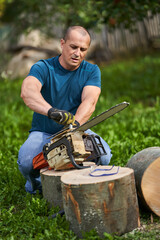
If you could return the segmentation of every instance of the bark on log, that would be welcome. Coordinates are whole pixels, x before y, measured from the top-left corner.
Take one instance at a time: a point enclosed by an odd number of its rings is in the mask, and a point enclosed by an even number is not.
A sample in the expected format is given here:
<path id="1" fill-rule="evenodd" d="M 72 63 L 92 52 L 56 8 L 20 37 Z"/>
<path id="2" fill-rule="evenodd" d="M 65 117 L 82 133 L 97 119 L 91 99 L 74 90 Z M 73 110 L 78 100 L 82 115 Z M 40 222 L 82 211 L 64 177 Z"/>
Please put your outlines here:
<path id="1" fill-rule="evenodd" d="M 48 170 L 48 168 L 44 169 L 44 168 L 40 171 L 42 187 L 42 192 L 43 196 L 47 201 L 49 203 L 50 207 L 55 206 L 53 207 L 59 206 L 61 210 L 62 209 L 63 209 L 62 193 L 61 190 L 61 176 L 68 171 L 64 170 L 66 171 L 62 171 Z"/>
<path id="2" fill-rule="evenodd" d="M 63 210 L 63 204 L 61 186 L 61 176 L 66 173 L 69 172 L 70 175 L 75 169 L 56 171 L 52 169 L 50 171 L 48 168 L 44 168 L 40 170 L 41 179 L 42 187 L 42 192 L 43 196 L 49 203 L 50 207 L 55 206 L 53 207 L 59 206 L 61 210 L 62 208 Z M 85 161 L 84 166 L 93 166 L 96 164 L 92 162 L 86 162 Z"/>
<path id="3" fill-rule="evenodd" d="M 160 216 L 160 183 L 159 185 L 160 179 L 160 147 L 151 147 L 143 150 L 139 152 L 132 157 L 127 164 L 127 168 L 128 166 L 134 170 L 136 186 L 140 205 Z"/>
<path id="4" fill-rule="evenodd" d="M 93 177 L 89 175 L 91 169 L 75 170 L 72 174 L 66 173 L 61 177 L 62 185 L 63 205 L 66 217 L 66 218 L 70 223 L 70 228 L 80 237 L 82 237 L 82 231 L 86 232 L 92 230 L 90 229 L 95 229 L 101 237 L 104 237 L 103 232 L 111 233 L 115 233 L 118 235 L 128 232 L 138 227 L 139 223 L 139 211 L 134 178 L 134 173 L 132 169 L 120 167 L 118 174 L 110 176 Z M 112 166 L 99 166 L 96 168 L 108 169 Z M 115 167 L 109 172 L 111 173 L 117 170 L 117 167 Z M 100 174 L 107 172 L 101 171 L 97 173 Z"/>

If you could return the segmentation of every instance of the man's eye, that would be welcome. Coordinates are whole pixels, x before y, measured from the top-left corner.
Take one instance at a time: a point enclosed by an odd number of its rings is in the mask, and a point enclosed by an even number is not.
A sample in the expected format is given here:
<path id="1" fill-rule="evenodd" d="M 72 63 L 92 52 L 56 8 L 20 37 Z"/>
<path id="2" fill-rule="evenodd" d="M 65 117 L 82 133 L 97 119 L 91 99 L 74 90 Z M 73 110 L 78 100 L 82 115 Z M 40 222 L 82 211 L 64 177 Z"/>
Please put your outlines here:
<path id="1" fill-rule="evenodd" d="M 87 51 L 86 50 L 85 48 L 81 48 L 82 53 L 83 51 Z"/>
<path id="2" fill-rule="evenodd" d="M 76 49 L 78 47 L 75 46 L 71 46 L 72 49 Z"/>

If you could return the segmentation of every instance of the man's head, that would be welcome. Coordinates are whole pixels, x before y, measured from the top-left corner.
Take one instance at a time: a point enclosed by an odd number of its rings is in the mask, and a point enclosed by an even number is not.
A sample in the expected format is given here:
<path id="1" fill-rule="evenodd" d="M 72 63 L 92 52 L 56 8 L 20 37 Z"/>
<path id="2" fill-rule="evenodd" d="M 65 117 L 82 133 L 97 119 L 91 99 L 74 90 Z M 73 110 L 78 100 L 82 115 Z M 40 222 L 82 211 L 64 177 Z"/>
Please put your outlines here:
<path id="1" fill-rule="evenodd" d="M 78 68 L 85 57 L 88 49 L 90 45 L 91 40 L 90 35 L 86 29 L 80 26 L 73 26 L 68 28 L 63 39 L 61 39 L 61 43 L 62 53 L 59 59 L 60 63 L 64 68 L 69 70 L 72 71 Z"/>

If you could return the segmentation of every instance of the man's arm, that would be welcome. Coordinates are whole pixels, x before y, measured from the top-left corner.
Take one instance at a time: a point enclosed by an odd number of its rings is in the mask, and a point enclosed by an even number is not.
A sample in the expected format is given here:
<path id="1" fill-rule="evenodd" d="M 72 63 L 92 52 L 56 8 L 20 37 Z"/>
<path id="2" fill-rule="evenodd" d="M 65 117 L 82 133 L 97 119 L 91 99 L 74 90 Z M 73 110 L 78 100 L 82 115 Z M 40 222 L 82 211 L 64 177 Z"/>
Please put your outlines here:
<path id="1" fill-rule="evenodd" d="M 95 108 L 97 102 L 101 91 L 99 87 L 93 86 L 85 86 L 82 93 L 82 101 L 80 105 L 77 110 L 76 115 L 75 113 L 75 118 L 80 124 L 80 125 L 84 123 L 89 119 L 93 112 L 94 112 Z"/>
<path id="2" fill-rule="evenodd" d="M 53 107 L 48 103 L 45 100 L 41 94 L 41 90 L 42 86 L 41 82 L 36 78 L 32 76 L 29 76 L 25 78 L 22 84 L 21 92 L 21 96 L 25 104 L 32 110 L 36 112 L 47 116 L 48 114 L 48 110 Z"/>
<path id="3" fill-rule="evenodd" d="M 35 112 L 48 116 L 51 119 L 60 124 L 65 125 L 71 124 L 76 125 L 78 124 L 75 121 L 75 116 L 71 113 L 64 110 L 55 109 L 47 102 L 45 100 L 41 94 L 41 91 L 42 85 L 38 79 L 32 76 L 28 76 L 28 77 L 24 79 L 21 90 L 21 96 L 24 102 L 29 108 Z"/>

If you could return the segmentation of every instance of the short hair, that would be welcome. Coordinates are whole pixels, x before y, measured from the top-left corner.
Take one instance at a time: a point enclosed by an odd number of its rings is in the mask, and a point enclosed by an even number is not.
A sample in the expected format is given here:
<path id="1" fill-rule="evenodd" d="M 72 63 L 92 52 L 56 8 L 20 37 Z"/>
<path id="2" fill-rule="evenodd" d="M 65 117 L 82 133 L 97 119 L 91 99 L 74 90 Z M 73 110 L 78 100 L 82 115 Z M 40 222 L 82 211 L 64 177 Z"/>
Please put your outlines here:
<path id="1" fill-rule="evenodd" d="M 68 39 L 70 34 L 72 30 L 76 30 L 84 36 L 88 35 L 90 39 L 90 43 L 91 42 L 91 38 L 90 34 L 88 30 L 81 26 L 72 26 L 68 27 L 64 34 L 63 40 L 64 39 L 66 42 L 67 40 Z"/>

